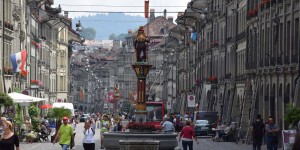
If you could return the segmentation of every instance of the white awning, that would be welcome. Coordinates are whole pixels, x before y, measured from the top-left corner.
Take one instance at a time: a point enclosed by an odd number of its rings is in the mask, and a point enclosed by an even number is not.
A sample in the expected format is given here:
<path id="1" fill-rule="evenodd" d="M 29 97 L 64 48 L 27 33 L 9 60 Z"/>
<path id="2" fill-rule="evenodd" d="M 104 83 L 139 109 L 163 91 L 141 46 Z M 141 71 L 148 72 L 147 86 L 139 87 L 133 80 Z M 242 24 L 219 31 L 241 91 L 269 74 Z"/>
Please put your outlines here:
<path id="1" fill-rule="evenodd" d="M 34 97 L 26 95 L 19 93 L 15 93 L 15 92 L 13 93 L 9 93 L 8 95 L 12 98 L 15 103 L 27 103 L 34 102 L 45 101 L 46 99 Z"/>

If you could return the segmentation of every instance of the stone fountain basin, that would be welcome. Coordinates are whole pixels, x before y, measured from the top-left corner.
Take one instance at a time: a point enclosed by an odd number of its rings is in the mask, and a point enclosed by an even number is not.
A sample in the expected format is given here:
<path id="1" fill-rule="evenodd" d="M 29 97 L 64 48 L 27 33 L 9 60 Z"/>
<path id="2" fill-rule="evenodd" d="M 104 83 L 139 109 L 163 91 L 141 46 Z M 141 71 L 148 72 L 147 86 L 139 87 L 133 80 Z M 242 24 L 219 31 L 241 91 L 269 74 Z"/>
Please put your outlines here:
<path id="1" fill-rule="evenodd" d="M 176 138 L 178 135 L 175 133 L 153 133 L 149 134 L 124 132 L 105 132 L 107 133 L 103 133 L 104 137 L 103 142 L 103 146 L 104 146 L 106 150 L 119 150 L 120 148 L 119 140 L 127 141 L 134 141 L 132 140 L 139 141 L 159 141 L 159 150 L 172 150 L 176 147 L 178 146 L 178 142 Z"/>

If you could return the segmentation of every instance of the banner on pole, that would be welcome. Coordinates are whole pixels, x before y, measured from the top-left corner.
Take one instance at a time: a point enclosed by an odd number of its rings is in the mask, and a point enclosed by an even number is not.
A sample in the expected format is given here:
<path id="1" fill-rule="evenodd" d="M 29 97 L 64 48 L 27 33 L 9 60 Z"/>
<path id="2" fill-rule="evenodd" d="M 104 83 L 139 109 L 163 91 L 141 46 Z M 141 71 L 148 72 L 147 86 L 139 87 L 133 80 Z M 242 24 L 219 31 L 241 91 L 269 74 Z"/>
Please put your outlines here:
<path id="1" fill-rule="evenodd" d="M 295 141 L 296 130 L 282 130 L 282 137 L 284 150 L 288 150 L 292 149 L 292 147 Z"/>
<path id="2" fill-rule="evenodd" d="M 150 17 L 148 16 L 149 12 L 149 0 L 145 0 L 145 4 L 144 6 L 145 12 L 144 10 L 145 15 L 145 19 L 146 18 Z"/>
<path id="3" fill-rule="evenodd" d="M 167 109 L 170 110 L 171 110 L 172 105 L 170 101 L 168 101 L 167 104 Z"/>
<path id="4" fill-rule="evenodd" d="M 195 95 L 188 95 L 187 100 L 188 103 L 188 107 L 195 107 L 196 106 L 195 101 Z"/>

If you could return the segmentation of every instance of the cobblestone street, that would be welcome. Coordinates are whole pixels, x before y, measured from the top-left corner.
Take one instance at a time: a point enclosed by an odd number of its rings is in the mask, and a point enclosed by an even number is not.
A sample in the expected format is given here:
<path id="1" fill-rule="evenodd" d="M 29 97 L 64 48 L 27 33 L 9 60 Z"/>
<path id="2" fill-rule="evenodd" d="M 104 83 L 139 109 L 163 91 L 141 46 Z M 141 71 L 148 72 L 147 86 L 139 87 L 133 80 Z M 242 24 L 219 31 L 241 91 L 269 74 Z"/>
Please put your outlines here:
<path id="1" fill-rule="evenodd" d="M 242 150 L 240 149 L 246 150 L 250 150 L 252 149 L 251 145 L 240 144 L 236 144 L 231 142 L 214 142 L 209 138 L 211 137 L 199 137 L 198 139 L 200 143 L 198 145 L 194 142 L 194 149 L 197 150 Z M 21 149 L 24 150 L 59 150 L 60 148 L 59 144 L 57 143 L 53 145 L 52 143 L 48 142 L 46 143 L 35 143 L 31 144 L 23 143 L 21 145 Z M 83 123 L 79 123 L 76 130 L 75 145 L 75 150 L 83 150 L 82 142 L 83 136 L 82 132 L 83 130 Z M 100 146 L 100 138 L 99 129 L 96 129 L 95 140 L 96 138 L 96 150 L 99 150 Z M 265 145 L 262 150 L 266 150 Z M 179 147 L 181 147 L 181 143 L 179 143 Z"/>

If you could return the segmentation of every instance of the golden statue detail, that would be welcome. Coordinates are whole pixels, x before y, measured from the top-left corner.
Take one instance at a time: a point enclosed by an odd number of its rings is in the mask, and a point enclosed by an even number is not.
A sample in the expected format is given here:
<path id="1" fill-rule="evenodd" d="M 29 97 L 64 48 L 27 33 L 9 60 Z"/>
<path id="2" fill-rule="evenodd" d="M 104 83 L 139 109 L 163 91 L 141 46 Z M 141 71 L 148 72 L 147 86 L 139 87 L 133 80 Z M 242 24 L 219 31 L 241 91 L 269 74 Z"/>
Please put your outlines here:
<path id="1" fill-rule="evenodd" d="M 137 62 L 146 62 L 147 57 L 146 54 L 147 44 L 149 43 L 149 39 L 148 38 L 144 32 L 143 26 L 140 26 L 138 30 L 138 34 L 136 35 L 136 39 L 134 43 L 135 48 L 136 52 L 136 56 Z"/>

